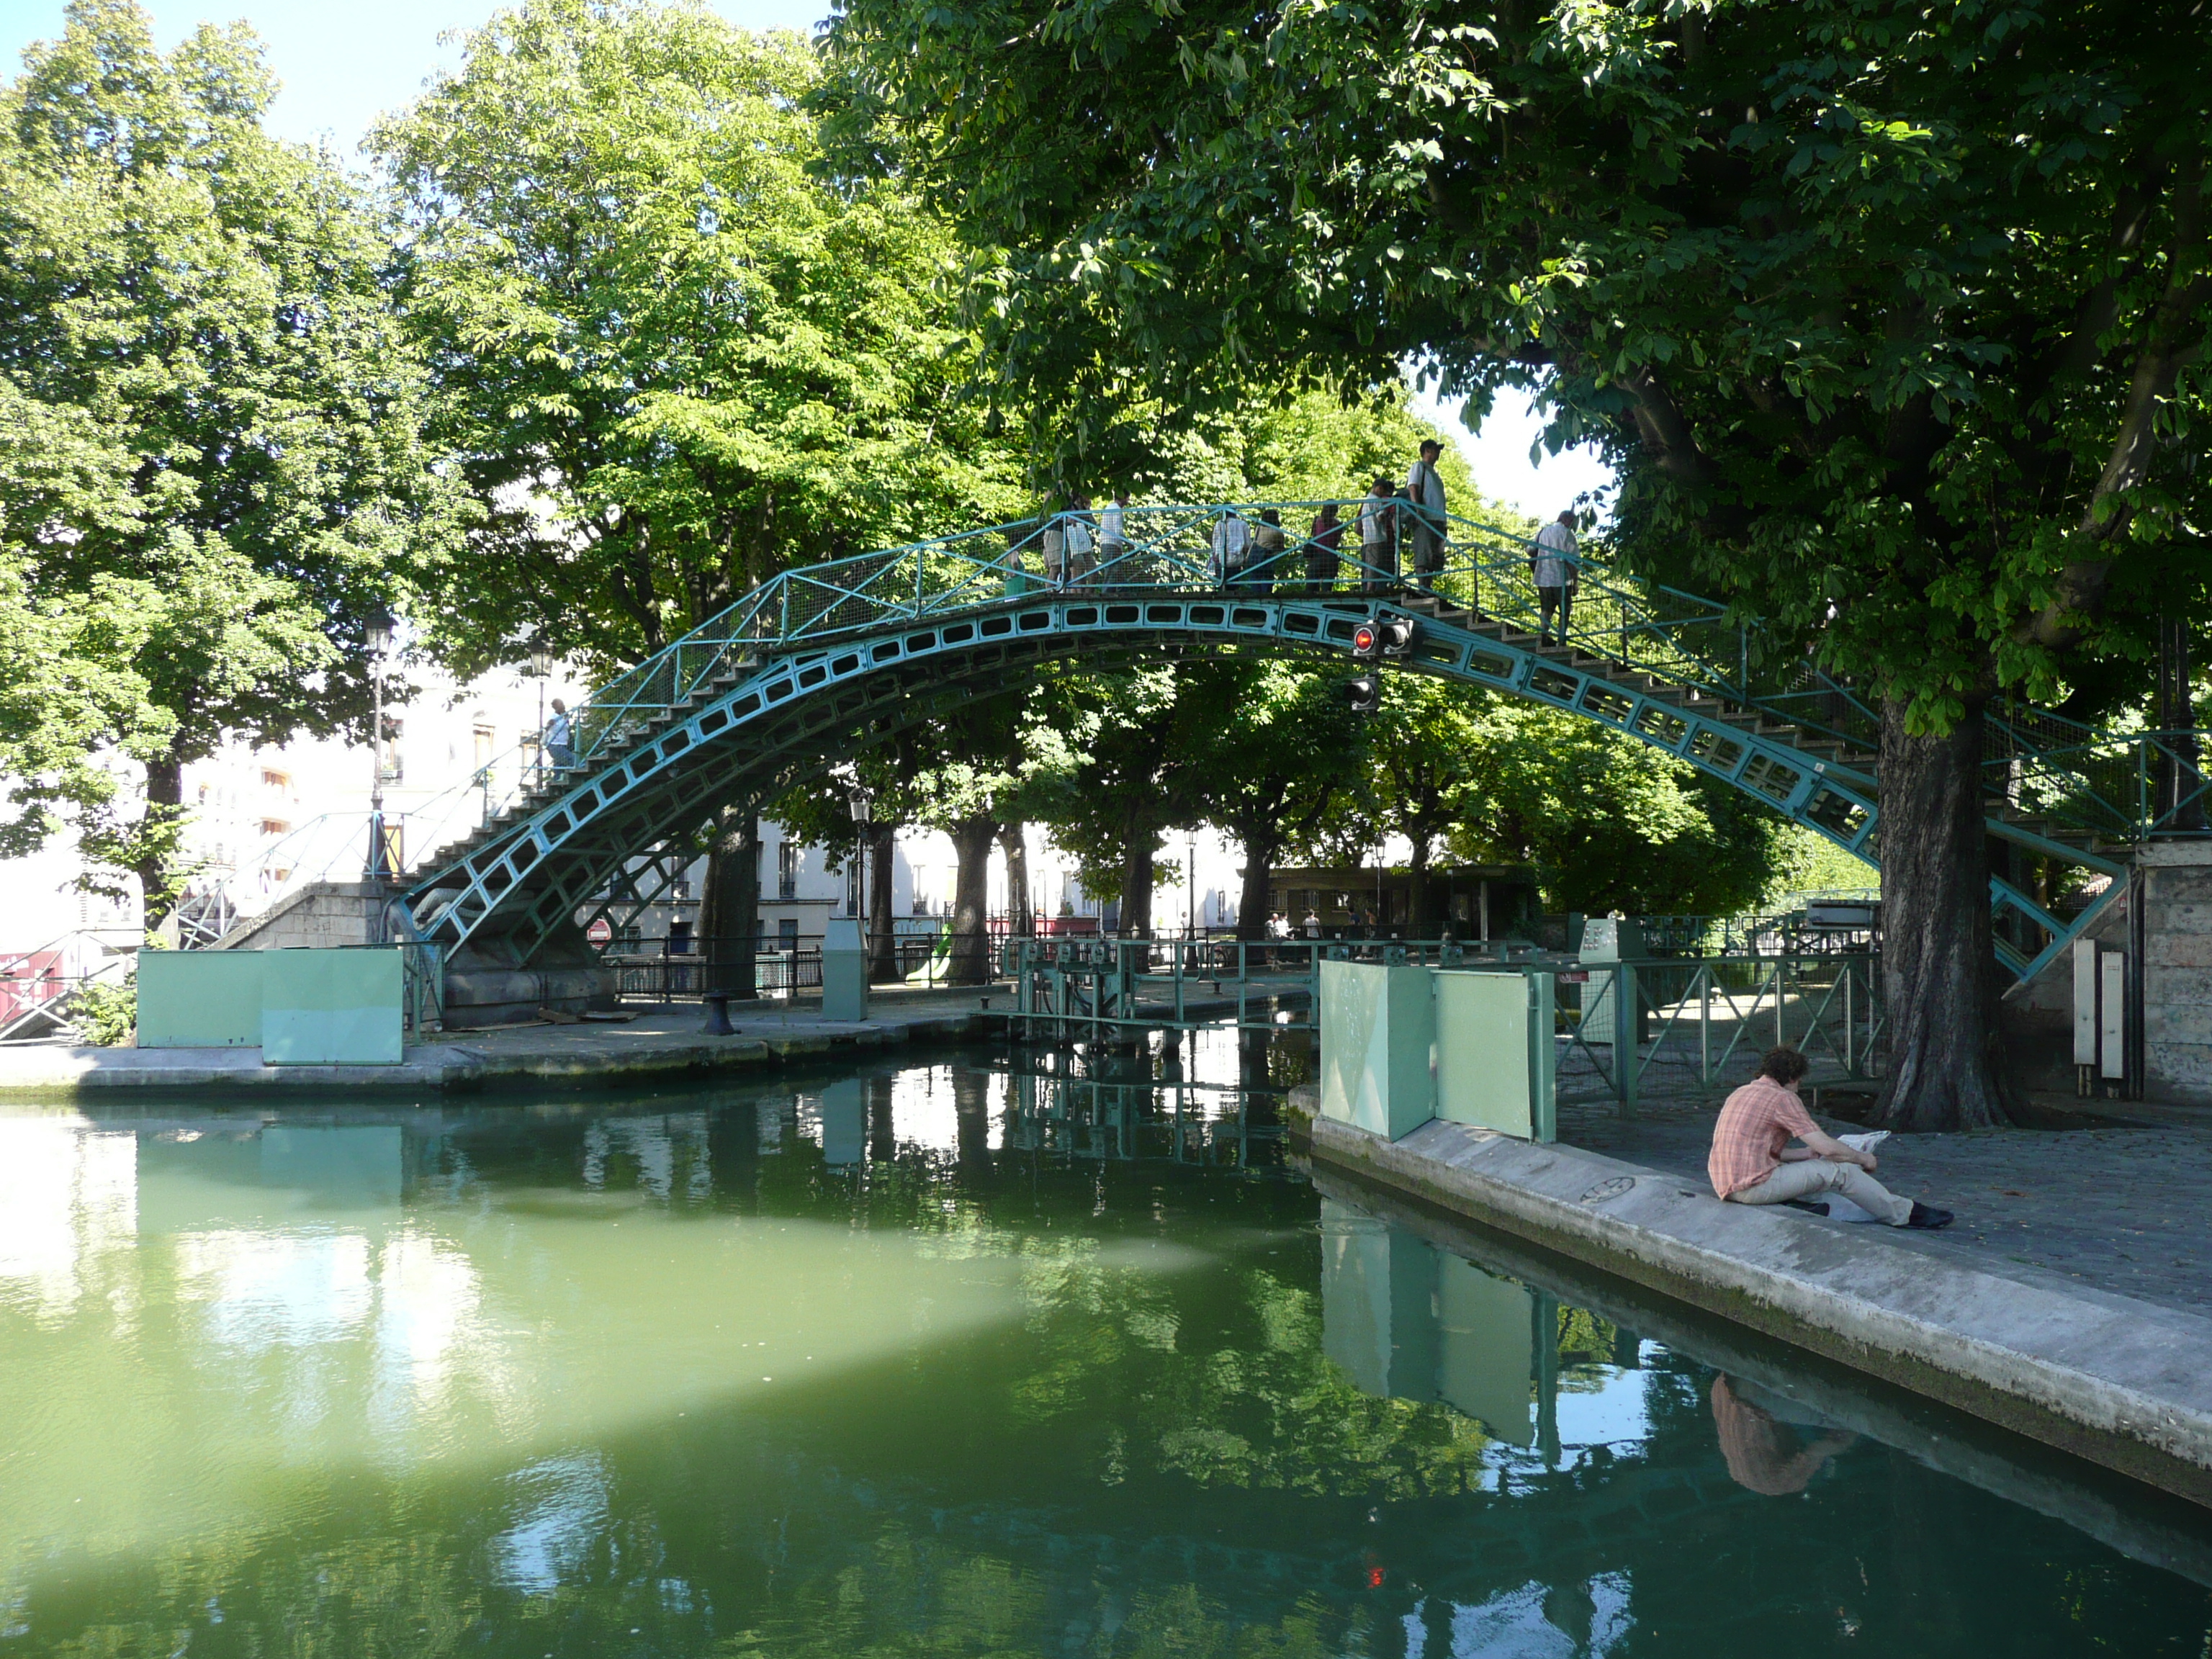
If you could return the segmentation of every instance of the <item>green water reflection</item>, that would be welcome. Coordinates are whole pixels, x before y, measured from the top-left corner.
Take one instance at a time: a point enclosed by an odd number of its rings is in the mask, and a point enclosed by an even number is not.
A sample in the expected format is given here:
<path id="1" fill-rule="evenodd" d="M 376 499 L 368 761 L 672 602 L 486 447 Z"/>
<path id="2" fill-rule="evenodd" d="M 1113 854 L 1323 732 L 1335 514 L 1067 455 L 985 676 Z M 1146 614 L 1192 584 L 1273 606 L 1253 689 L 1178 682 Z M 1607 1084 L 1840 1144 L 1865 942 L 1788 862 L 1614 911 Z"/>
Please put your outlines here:
<path id="1" fill-rule="evenodd" d="M 1073 1058 L 1042 1079 L 979 1057 L 690 1095 L 358 1111 L 189 1107 L 135 1115 L 0 1112 L 0 1655 L 1307 1655 L 2201 1653 L 2212 1618 L 2193 1522 L 2137 1517 L 2043 1469 L 1885 1444 L 1781 1374 L 1719 1373 L 1611 1311 L 1498 1272 L 1285 1169 L 1263 1107 L 1245 1112 L 1232 1051 L 1115 1069 Z"/>

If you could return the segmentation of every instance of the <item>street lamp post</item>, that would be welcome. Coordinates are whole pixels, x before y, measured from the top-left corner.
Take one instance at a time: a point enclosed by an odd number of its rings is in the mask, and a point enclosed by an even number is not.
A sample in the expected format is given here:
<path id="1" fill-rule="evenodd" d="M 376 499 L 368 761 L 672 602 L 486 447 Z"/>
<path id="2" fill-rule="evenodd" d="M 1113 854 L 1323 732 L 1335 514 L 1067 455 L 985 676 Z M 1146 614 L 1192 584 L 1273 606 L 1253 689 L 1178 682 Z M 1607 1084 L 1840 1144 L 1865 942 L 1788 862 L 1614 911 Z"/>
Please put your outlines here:
<path id="1" fill-rule="evenodd" d="M 388 609 L 379 602 L 364 619 L 373 692 L 372 742 L 372 786 L 368 828 L 369 842 L 363 878 L 369 890 L 368 943 L 376 945 L 386 943 L 386 886 L 394 872 L 390 869 L 383 810 L 382 775 L 384 659 L 392 641 L 396 621 Z"/>
<path id="2" fill-rule="evenodd" d="M 534 767 L 538 781 L 542 783 L 544 771 L 545 749 L 544 745 L 546 684 L 553 663 L 553 654 L 542 641 L 532 645 L 529 657 L 529 671 L 538 682 L 538 719 L 533 744 Z"/>
<path id="3" fill-rule="evenodd" d="M 872 794 L 865 787 L 856 781 L 849 787 L 848 805 L 856 836 L 856 886 L 854 913 L 860 921 L 864 963 L 872 961 L 870 932 L 872 919 L 867 885 L 867 853 L 872 817 Z"/>
<path id="4" fill-rule="evenodd" d="M 1194 832 L 1187 832 L 1186 853 L 1187 916 L 1186 937 L 1188 940 L 1195 941 L 1195 884 L 1196 880 Z"/>

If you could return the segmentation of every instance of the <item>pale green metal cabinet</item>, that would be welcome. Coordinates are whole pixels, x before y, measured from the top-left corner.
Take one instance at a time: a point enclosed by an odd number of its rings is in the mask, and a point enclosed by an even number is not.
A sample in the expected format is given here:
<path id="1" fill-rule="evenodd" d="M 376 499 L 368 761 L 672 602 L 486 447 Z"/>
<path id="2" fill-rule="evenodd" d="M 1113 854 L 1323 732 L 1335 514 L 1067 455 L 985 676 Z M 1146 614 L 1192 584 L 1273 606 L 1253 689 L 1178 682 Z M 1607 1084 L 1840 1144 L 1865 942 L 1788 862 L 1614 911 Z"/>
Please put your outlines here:
<path id="1" fill-rule="evenodd" d="M 1548 972 L 1441 971 L 1435 974 L 1437 1079 L 1435 1116 L 1543 1143 L 1555 1139 L 1555 1008 L 1553 975 Z"/>
<path id="2" fill-rule="evenodd" d="M 143 1048 L 179 1047 L 255 1047 L 262 1042 L 263 952 L 246 951 L 172 951 L 143 949 L 137 957 L 137 1046 Z"/>
<path id="3" fill-rule="evenodd" d="M 1430 969 L 1325 961 L 1321 963 L 1322 1114 L 1395 1141 L 1435 1116 L 1435 1006 Z"/>
<path id="4" fill-rule="evenodd" d="M 306 949 L 256 952 L 267 959 L 261 1022 L 264 1061 L 270 1065 L 396 1065 L 403 1060 L 402 1004 L 404 969 L 398 949 Z"/>
<path id="5" fill-rule="evenodd" d="M 823 1018 L 830 1020 L 858 1022 L 868 1018 L 868 993 L 866 963 L 860 926 L 857 921 L 832 919 L 827 922 L 822 953 Z"/>

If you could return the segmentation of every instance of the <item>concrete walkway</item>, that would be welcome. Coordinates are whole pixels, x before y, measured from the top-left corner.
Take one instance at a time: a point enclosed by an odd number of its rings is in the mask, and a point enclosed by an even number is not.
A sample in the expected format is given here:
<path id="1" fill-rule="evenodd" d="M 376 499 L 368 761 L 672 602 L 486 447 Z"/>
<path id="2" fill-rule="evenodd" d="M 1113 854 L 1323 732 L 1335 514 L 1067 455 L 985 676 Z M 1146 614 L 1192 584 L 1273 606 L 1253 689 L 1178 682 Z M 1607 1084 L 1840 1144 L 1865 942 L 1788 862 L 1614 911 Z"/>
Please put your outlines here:
<path id="1" fill-rule="evenodd" d="M 1958 1134 L 1893 1136 L 1879 1149 L 1877 1177 L 1893 1190 L 1954 1212 L 1959 1221 L 1942 1233 L 1902 1233 L 1861 1224 L 1852 1231 L 1884 1235 L 1893 1246 L 1951 1262 L 2040 1267 L 2088 1285 L 2167 1307 L 2212 1315 L 2212 1110 L 2125 1104 L 2107 1109 L 2120 1119 L 2078 1112 L 2072 1100 L 2039 1097 L 2044 1121 L 2069 1127 L 1995 1130 Z M 1706 1193 L 1705 1161 L 1717 1100 L 1645 1104 L 1634 1121 L 1619 1120 L 1609 1103 L 1559 1108 L 1560 1141 L 1668 1173 Z M 1863 1127 L 1817 1111 L 1815 1120 L 1837 1134 Z"/>
<path id="2" fill-rule="evenodd" d="M 1929 1191 L 1966 1217 L 1950 1236 L 1836 1223 L 1799 1212 L 1721 1204 L 1702 1178 L 1704 1139 L 1710 1112 L 1674 1122 L 1642 1121 L 1600 1133 L 1586 1123 L 1562 1127 L 1563 1145 L 1539 1146 L 1437 1121 L 1392 1144 L 1339 1122 L 1310 1120 L 1316 1161 L 1532 1242 L 2204 1504 L 2212 1504 L 2212 1316 L 2172 1297 L 2156 1300 L 2104 1289 L 2086 1268 L 2058 1271 L 2027 1258 L 1981 1203 L 1946 1187 L 1973 1163 L 2018 1170 L 2027 1158 L 2075 1187 L 2116 1182 L 2143 1148 L 2132 1139 L 2106 1149 L 2101 1177 L 2087 1136 L 2162 1136 L 2164 1130 L 2108 1130 L 1929 1138 L 1904 1146 L 1884 1170 L 1907 1192 Z M 1565 1141 L 1609 1137 L 1634 1144 L 1635 1162 Z M 2203 1235 L 2201 1206 L 2174 1207 Z M 2075 1248 L 2087 1249 L 2087 1216 Z M 2212 1173 L 2211 1154 L 2192 1166 Z"/>
<path id="3" fill-rule="evenodd" d="M 1007 992 L 885 988 L 871 995 L 871 1019 L 857 1023 L 825 1021 L 817 999 L 732 1006 L 733 1036 L 708 1037 L 700 1005 L 682 1003 L 639 1011 L 628 1023 L 538 1024 L 453 1034 L 407 1048 L 398 1066 L 266 1066 L 258 1048 L 182 1048 L 29 1047 L 0 1049 L 0 1093 L 66 1097 L 96 1091 L 221 1087 L 319 1091 L 462 1090 L 532 1083 L 581 1084 L 668 1079 L 763 1068 L 814 1056 L 912 1042 L 979 1041 L 1001 1030 Z"/>

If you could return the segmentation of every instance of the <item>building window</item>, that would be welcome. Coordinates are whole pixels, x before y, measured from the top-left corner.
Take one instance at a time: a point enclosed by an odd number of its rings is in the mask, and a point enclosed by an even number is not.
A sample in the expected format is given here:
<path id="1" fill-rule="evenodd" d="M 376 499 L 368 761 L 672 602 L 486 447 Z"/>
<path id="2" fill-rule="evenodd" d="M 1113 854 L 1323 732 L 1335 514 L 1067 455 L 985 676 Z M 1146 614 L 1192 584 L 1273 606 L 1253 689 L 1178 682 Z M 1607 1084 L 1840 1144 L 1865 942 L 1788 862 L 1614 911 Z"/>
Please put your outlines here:
<path id="1" fill-rule="evenodd" d="M 799 941 L 799 923 L 795 918 L 783 918 L 777 921 L 778 950 L 787 952 L 796 951 Z"/>
<path id="2" fill-rule="evenodd" d="M 787 901 L 796 897 L 800 849 L 795 843 L 787 840 L 779 842 L 777 855 L 778 899 Z"/>
<path id="3" fill-rule="evenodd" d="M 261 774 L 261 781 L 264 787 L 283 792 L 289 792 L 292 787 L 292 780 L 289 775 L 280 770 L 264 769 Z"/>
<path id="4" fill-rule="evenodd" d="M 289 833 L 292 826 L 287 821 L 275 818 L 262 818 L 259 823 L 260 833 L 264 836 L 276 836 Z"/>
<path id="5" fill-rule="evenodd" d="M 479 771 L 488 766 L 494 758 L 495 737 L 493 728 L 488 725 L 479 723 L 473 727 L 473 768 Z"/>
<path id="6" fill-rule="evenodd" d="M 667 950 L 670 954 L 690 954 L 692 947 L 692 925 L 688 920 L 677 919 L 671 921 L 667 935 Z"/>

